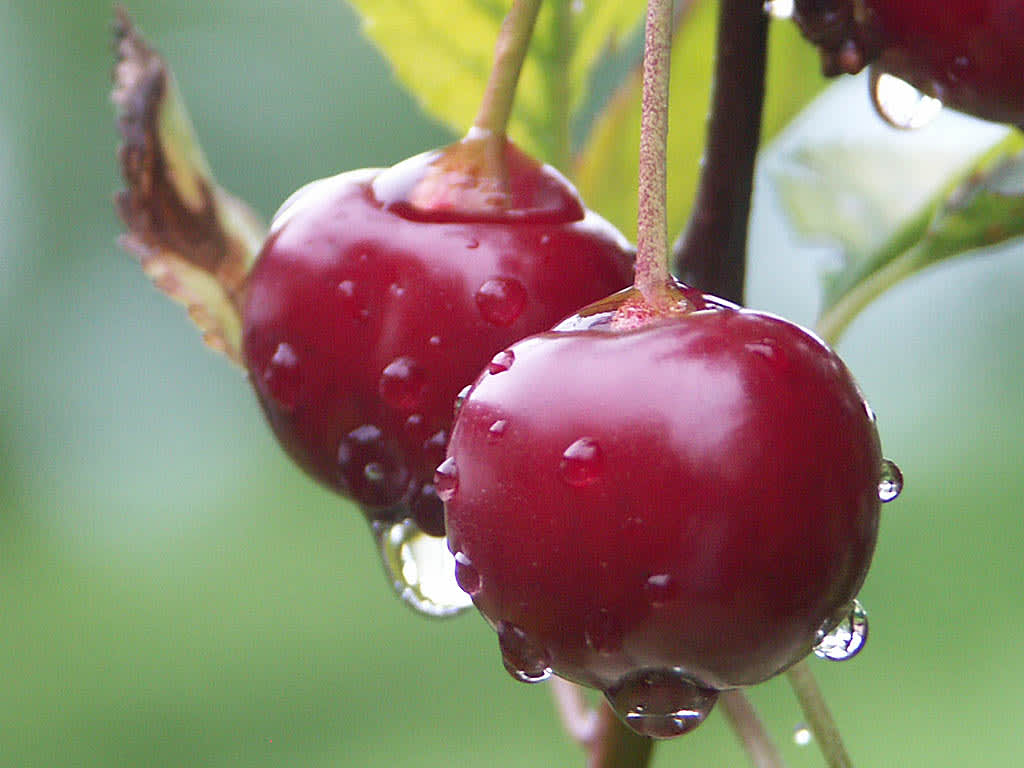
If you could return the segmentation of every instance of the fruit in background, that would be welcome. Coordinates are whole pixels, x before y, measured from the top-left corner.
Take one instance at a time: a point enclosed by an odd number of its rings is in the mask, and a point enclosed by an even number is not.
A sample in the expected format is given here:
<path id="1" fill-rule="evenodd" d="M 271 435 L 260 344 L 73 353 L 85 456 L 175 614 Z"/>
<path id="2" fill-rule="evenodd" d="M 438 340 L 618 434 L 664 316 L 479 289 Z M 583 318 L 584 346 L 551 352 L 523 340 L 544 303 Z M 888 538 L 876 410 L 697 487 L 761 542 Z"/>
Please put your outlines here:
<path id="1" fill-rule="evenodd" d="M 862 633 L 848 622 L 872 557 L 879 523 L 880 484 L 893 476 L 881 454 L 873 415 L 840 358 L 808 331 L 778 317 L 745 310 L 683 288 L 684 313 L 663 317 L 639 314 L 635 288 L 584 309 L 549 331 L 520 341 L 500 353 L 475 383 L 461 407 L 436 485 L 446 505 L 449 548 L 456 558 L 456 579 L 497 632 L 505 665 L 518 680 L 532 682 L 554 674 L 603 691 L 626 722 L 645 735 L 664 737 L 687 732 L 703 720 L 721 690 L 765 681 L 807 655 L 834 628 Z M 830 659 L 853 654 L 864 637 L 844 636 L 842 648 L 830 637 Z"/>

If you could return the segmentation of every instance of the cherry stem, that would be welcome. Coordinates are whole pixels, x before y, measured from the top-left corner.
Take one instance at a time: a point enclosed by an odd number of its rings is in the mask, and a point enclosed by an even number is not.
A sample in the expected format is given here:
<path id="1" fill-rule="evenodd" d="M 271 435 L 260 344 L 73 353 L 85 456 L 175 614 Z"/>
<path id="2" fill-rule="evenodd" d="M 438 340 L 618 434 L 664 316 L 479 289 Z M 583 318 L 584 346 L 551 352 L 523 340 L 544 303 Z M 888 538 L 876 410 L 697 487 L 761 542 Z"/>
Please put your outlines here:
<path id="1" fill-rule="evenodd" d="M 673 0 L 648 0 L 647 9 L 643 63 L 641 131 L 639 158 L 637 251 L 635 271 L 635 284 L 648 303 L 656 309 L 667 307 L 670 300 L 666 287 L 669 279 L 666 210 L 666 153 L 673 5 Z"/>
<path id="2" fill-rule="evenodd" d="M 757 0 L 721 0 L 718 22 L 716 61 L 707 131 L 707 142 L 695 202 L 687 229 L 673 248 L 674 271 L 682 281 L 736 303 L 742 303 L 745 274 L 746 244 L 754 168 L 760 137 L 764 95 L 768 18 Z"/>
<path id="3" fill-rule="evenodd" d="M 582 747 L 587 748 L 594 740 L 597 729 L 598 720 L 597 711 L 588 705 L 580 686 L 556 676 L 550 680 L 551 692 L 563 727 L 572 740 Z"/>
<path id="4" fill-rule="evenodd" d="M 739 689 L 726 690 L 720 694 L 719 701 L 729 722 L 748 755 L 752 766 L 756 768 L 785 768 L 785 764 L 774 742 L 768 733 L 748 697 Z"/>
<path id="5" fill-rule="evenodd" d="M 494 61 L 479 110 L 472 125 L 496 136 L 505 136 L 514 100 L 516 88 L 532 35 L 534 26 L 542 0 L 516 0 L 502 22 L 495 50 Z"/>
<path id="6" fill-rule="evenodd" d="M 596 709 L 588 706 L 581 687 L 555 676 L 550 683 L 557 710 L 564 728 L 571 738 L 586 751 L 588 768 L 646 768 L 653 754 L 654 740 L 639 735 L 628 728 L 605 701 Z"/>
<path id="7" fill-rule="evenodd" d="M 852 762 L 844 746 L 840 733 L 816 680 L 805 659 L 790 668 L 786 673 L 790 684 L 794 691 L 812 733 L 820 748 L 829 768 L 852 768 Z"/>

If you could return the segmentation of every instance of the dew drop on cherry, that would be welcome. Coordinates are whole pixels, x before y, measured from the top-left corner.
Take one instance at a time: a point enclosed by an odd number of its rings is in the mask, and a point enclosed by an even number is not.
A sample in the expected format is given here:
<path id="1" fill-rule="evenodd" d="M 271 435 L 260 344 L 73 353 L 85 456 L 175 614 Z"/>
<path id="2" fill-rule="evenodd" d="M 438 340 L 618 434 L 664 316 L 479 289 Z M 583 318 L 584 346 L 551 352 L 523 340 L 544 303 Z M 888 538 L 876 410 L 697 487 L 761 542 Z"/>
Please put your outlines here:
<path id="1" fill-rule="evenodd" d="M 455 555 L 455 579 L 460 588 L 468 595 L 473 596 L 479 592 L 481 587 L 481 578 L 479 573 L 465 554 L 458 551 Z"/>
<path id="2" fill-rule="evenodd" d="M 658 607 L 666 604 L 672 601 L 678 594 L 678 586 L 675 580 L 668 574 L 661 573 L 652 575 L 647 579 L 644 585 L 644 594 L 649 604 L 654 607 Z"/>
<path id="3" fill-rule="evenodd" d="M 285 342 L 281 342 L 276 348 L 263 374 L 263 384 L 266 391 L 280 407 L 286 411 L 294 410 L 298 401 L 301 388 L 301 380 L 299 370 L 299 359 L 293 347 Z"/>
<path id="4" fill-rule="evenodd" d="M 487 369 L 490 374 L 494 375 L 508 371 L 514 363 L 515 359 L 514 353 L 511 349 L 507 349 L 494 356 L 488 364 Z"/>
<path id="5" fill-rule="evenodd" d="M 682 735 L 691 731 L 701 724 L 713 708 L 718 696 L 717 691 L 700 686 L 675 668 L 660 670 L 642 670 L 629 674 L 604 693 L 609 703 L 624 722 L 638 734 L 652 738 L 665 739 Z"/>
<path id="6" fill-rule="evenodd" d="M 585 640 L 589 648 L 599 653 L 613 653 L 618 651 L 622 648 L 623 633 L 621 624 L 617 617 L 610 611 L 606 609 L 600 609 L 589 613 L 585 619 Z"/>
<path id="7" fill-rule="evenodd" d="M 476 305 L 482 317 L 489 323 L 496 326 L 503 327 L 511 325 L 521 314 L 526 305 L 527 294 L 525 289 L 519 281 L 512 278 L 499 277 L 490 279 L 483 283 L 475 294 Z"/>
<path id="8" fill-rule="evenodd" d="M 382 432 L 376 425 L 365 424 L 351 431 L 340 441 L 337 451 L 337 458 L 340 475 L 339 479 L 350 495 L 358 502 L 372 508 L 389 507 L 400 502 L 407 490 L 409 474 L 404 464 L 385 443 Z"/>
<path id="9" fill-rule="evenodd" d="M 406 411 L 415 409 L 420 403 L 426 381 L 426 376 L 422 368 L 412 357 L 403 356 L 395 359 L 384 368 L 379 381 L 378 390 L 383 401 L 396 410 Z"/>
<path id="10" fill-rule="evenodd" d="M 857 655 L 862 649 L 867 640 L 869 628 L 867 613 L 856 598 L 848 606 L 845 614 L 837 624 L 828 623 L 819 630 L 814 652 L 817 657 L 832 661 L 846 661 Z"/>
<path id="11" fill-rule="evenodd" d="M 498 441 L 505 433 L 507 429 L 507 421 L 503 419 L 500 419 L 493 422 L 489 428 L 487 433 L 488 439 L 492 442 Z"/>
<path id="12" fill-rule="evenodd" d="M 337 286 L 337 291 L 339 295 L 345 298 L 352 298 L 355 293 L 355 282 L 349 279 L 347 279 L 340 282 Z"/>
<path id="13" fill-rule="evenodd" d="M 448 457 L 437 467 L 434 477 L 434 486 L 438 496 L 443 501 L 450 501 L 454 496 L 458 487 L 458 475 L 455 457 Z"/>
<path id="14" fill-rule="evenodd" d="M 880 117 L 893 127 L 903 130 L 914 130 L 924 127 L 937 117 L 943 106 L 941 101 L 923 93 L 908 83 L 873 66 L 870 71 L 870 92 L 873 106 Z"/>
<path id="15" fill-rule="evenodd" d="M 433 617 L 447 617 L 460 613 L 472 605 L 470 598 L 459 586 L 455 578 L 455 563 L 444 538 L 426 535 L 410 518 L 397 523 L 378 521 L 373 524 L 373 532 L 378 544 L 378 551 L 387 575 L 399 597 L 417 613 Z"/>
<path id="16" fill-rule="evenodd" d="M 878 495 L 881 502 L 886 503 L 892 501 L 898 497 L 902 490 L 903 484 L 903 478 L 902 473 L 898 466 L 892 461 L 888 459 L 883 459 L 881 466 L 880 477 L 878 487 Z"/>
<path id="17" fill-rule="evenodd" d="M 603 454 L 597 441 L 589 437 L 582 437 L 575 441 L 563 452 L 559 470 L 562 478 L 570 485 L 577 487 L 583 487 L 591 485 L 599 481 L 604 475 L 605 471 Z"/>
<path id="18" fill-rule="evenodd" d="M 794 4 L 793 0 L 766 0 L 763 6 L 764 12 L 774 19 L 790 19 L 794 12 Z"/>
<path id="19" fill-rule="evenodd" d="M 472 388 L 472 385 L 467 385 L 462 388 L 456 397 L 453 406 L 453 419 L 458 416 L 464 402 L 468 396 Z"/>
<path id="20" fill-rule="evenodd" d="M 523 630 L 513 624 L 502 621 L 497 626 L 498 639 L 504 666 L 509 673 L 515 680 L 525 683 L 538 683 L 549 679 L 552 673 L 549 655 L 544 648 L 529 638 Z"/>

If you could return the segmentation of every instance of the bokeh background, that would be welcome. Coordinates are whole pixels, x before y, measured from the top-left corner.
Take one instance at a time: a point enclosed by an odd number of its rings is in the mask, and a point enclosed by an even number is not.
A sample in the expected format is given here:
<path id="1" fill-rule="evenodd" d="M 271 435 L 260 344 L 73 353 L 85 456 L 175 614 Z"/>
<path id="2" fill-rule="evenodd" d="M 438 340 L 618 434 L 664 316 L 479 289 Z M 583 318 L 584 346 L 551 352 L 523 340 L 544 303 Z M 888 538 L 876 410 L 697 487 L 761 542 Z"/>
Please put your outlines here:
<path id="1" fill-rule="evenodd" d="M 40 3 L 0 0 L 0 508 L 0 766 L 204 766 L 578 766 L 583 760 L 563 736 L 544 689 L 514 684 L 501 667 L 492 631 L 474 614 L 441 624 L 417 618 L 390 595 L 360 516 L 291 467 L 272 440 L 241 373 L 204 348 L 180 308 L 161 298 L 117 244 L 115 124 L 109 97 L 111 7 L 106 1 Z M 1024 359 L 1020 304 L 1024 291 L 1024 249 L 1019 242 L 930 270 L 893 290 L 857 320 L 839 347 L 879 413 L 885 448 L 908 477 L 904 496 L 886 508 L 876 562 L 861 596 L 873 626 L 866 651 L 848 664 L 814 664 L 856 761 L 861 766 L 1008 766 L 1024 764 L 1024 603 L 1021 599 L 1024 489 Z M 452 138 L 396 87 L 342 0 L 193 4 L 170 0 L 138 0 L 130 10 L 173 65 L 219 180 L 267 216 L 299 183 L 346 168 L 389 163 Z M 867 107 L 863 81 L 851 80 L 832 93 L 763 156 L 753 237 L 749 303 L 811 323 L 828 246 L 805 243 L 784 228 L 772 180 L 786 172 L 786 152 L 817 131 L 855 146 L 887 145 L 925 169 L 941 151 L 993 140 L 993 128 L 947 116 L 910 137 L 882 128 Z M 693 735 L 661 746 L 654 765 L 742 766 L 746 761 L 721 717 L 713 717 Z M 773 681 L 750 692 L 793 767 L 821 765 L 817 750 L 791 741 L 800 715 L 784 681 Z M 704 105 L 674 119 L 696 119 Z"/>

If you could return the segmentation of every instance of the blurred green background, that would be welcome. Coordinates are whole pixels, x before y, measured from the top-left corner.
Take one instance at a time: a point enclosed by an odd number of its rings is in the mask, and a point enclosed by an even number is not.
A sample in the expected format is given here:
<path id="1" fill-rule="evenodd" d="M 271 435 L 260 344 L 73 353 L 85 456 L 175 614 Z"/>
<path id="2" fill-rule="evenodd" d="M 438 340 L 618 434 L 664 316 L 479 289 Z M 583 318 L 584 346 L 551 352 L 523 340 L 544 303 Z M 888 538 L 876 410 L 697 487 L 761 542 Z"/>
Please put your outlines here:
<path id="1" fill-rule="evenodd" d="M 161 298 L 115 242 L 116 132 L 109 97 L 111 6 L 96 0 L 39 4 L 0 0 L 0 457 L 0 766 L 526 766 L 583 764 L 554 721 L 545 690 L 514 684 L 502 669 L 492 631 L 474 614 L 441 624 L 420 619 L 391 597 L 359 514 L 302 476 L 275 446 L 241 374 L 204 348 L 180 308 Z M 1024 604 L 1022 600 L 1024 368 L 1020 304 L 1024 291 L 1024 250 L 1019 243 L 929 271 L 892 291 L 857 320 L 840 347 L 879 415 L 886 450 L 908 477 L 904 496 L 886 508 L 876 562 L 861 596 L 873 621 L 868 649 L 849 664 L 814 664 L 858 766 L 1024 765 Z M 395 87 L 341 0 L 257 3 L 229 0 L 207 7 L 168 0 L 140 0 L 129 9 L 172 64 L 220 181 L 268 216 L 290 191 L 307 180 L 350 167 L 390 163 L 450 138 Z M 781 224 L 770 178 L 786 169 L 784 148 L 765 152 L 757 200 L 750 303 L 812 322 L 819 270 L 829 250 L 796 242 Z M 809 130 L 850 137 L 854 125 L 928 163 L 928 148 L 990 135 L 979 124 L 947 118 L 914 136 L 889 137 L 868 112 L 862 82 L 845 85 L 788 139 L 791 145 Z M 719 716 L 692 735 L 660 747 L 654 765 L 743 766 L 745 759 Z M 790 735 L 801 718 L 784 681 L 773 681 L 751 692 L 793 767 L 821 765 L 816 749 L 794 745 Z M 694 120 L 704 105 L 675 117 Z"/>

